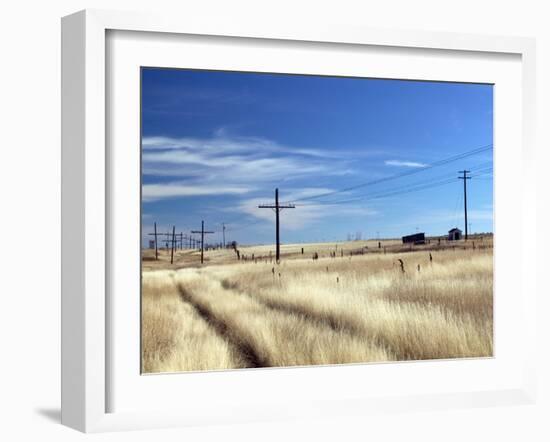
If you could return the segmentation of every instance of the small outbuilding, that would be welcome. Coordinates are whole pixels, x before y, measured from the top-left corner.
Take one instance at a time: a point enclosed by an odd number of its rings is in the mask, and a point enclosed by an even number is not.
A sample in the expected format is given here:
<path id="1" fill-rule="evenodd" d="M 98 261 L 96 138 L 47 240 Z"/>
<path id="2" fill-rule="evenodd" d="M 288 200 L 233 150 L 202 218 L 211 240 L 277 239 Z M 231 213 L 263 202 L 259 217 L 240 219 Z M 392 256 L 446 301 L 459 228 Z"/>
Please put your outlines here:
<path id="1" fill-rule="evenodd" d="M 448 239 L 449 241 L 453 241 L 460 240 L 462 237 L 462 230 L 460 230 L 460 229 L 456 227 L 448 231 Z"/>
<path id="2" fill-rule="evenodd" d="M 408 243 L 419 244 L 424 244 L 425 242 L 425 233 L 418 233 L 414 234 L 401 237 L 404 244 Z"/>

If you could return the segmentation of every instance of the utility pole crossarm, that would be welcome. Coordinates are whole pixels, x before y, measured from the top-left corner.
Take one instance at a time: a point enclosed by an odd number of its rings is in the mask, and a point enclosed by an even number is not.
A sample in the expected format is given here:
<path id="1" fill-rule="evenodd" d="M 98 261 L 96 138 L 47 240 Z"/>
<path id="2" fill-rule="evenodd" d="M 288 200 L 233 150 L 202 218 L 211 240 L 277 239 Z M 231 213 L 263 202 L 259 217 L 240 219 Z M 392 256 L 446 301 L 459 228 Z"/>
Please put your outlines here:
<path id="1" fill-rule="evenodd" d="M 293 205 L 259 205 L 258 208 L 264 208 L 277 209 L 294 208 L 296 207 Z"/>

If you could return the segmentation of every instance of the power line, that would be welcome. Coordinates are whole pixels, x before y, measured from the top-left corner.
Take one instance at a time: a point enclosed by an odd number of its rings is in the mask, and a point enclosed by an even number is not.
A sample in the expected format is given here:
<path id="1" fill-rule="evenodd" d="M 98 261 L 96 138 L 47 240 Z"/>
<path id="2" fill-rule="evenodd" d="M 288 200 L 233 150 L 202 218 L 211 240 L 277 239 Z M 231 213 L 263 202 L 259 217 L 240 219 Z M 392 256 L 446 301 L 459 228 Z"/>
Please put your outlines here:
<path id="1" fill-rule="evenodd" d="M 493 167 L 493 161 L 491 160 L 492 161 L 487 161 L 479 164 L 470 168 L 471 171 L 476 171 L 480 169 L 485 169 L 487 168 L 492 169 Z"/>
<path id="2" fill-rule="evenodd" d="M 470 176 L 472 177 L 478 177 L 482 176 L 491 175 L 493 172 L 493 167 L 490 167 L 485 169 L 479 170 L 475 173 Z"/>
<path id="3" fill-rule="evenodd" d="M 381 194 L 385 194 L 389 193 L 398 192 L 402 190 L 406 190 L 411 188 L 411 186 L 415 186 L 431 184 L 443 179 L 448 180 L 451 176 L 447 173 L 448 174 L 441 175 L 411 184 L 405 185 L 401 185 L 388 189 L 381 189 L 369 194 L 361 195 L 354 196 L 347 199 L 341 200 L 337 200 L 319 201 L 307 204 L 300 205 L 305 206 L 328 205 L 350 203 L 372 198 Z"/>
<path id="4" fill-rule="evenodd" d="M 455 178 L 447 175 L 442 175 L 418 182 L 411 185 L 395 187 L 387 190 L 381 190 L 372 194 L 359 196 L 345 200 L 321 201 L 300 205 L 304 207 L 336 205 L 351 203 L 361 201 L 367 201 L 396 196 L 420 191 L 442 186 L 453 183 L 455 182 Z M 235 228 L 227 229 L 233 231 L 241 230 L 264 221 L 262 218 Z M 478 170 L 477 174 L 472 175 L 472 177 L 478 177 L 492 169 L 492 167 L 488 168 L 480 169 L 480 165 L 470 168 L 473 170 Z M 462 202 L 462 198 L 459 199 L 458 205 Z"/>
<path id="5" fill-rule="evenodd" d="M 449 183 L 454 182 L 454 178 L 449 178 L 451 177 L 447 174 L 437 177 L 404 186 L 404 185 L 385 190 L 381 190 L 365 195 L 361 195 L 351 198 L 342 200 L 320 201 L 314 203 L 306 204 L 304 206 L 329 205 L 333 205 L 344 204 L 381 198 L 384 197 L 398 195 L 412 192 L 417 190 L 421 190 Z"/>
<path id="6" fill-rule="evenodd" d="M 410 193 L 423 190 L 441 186 L 455 182 L 455 177 L 419 186 L 415 186 L 413 187 L 409 186 L 405 189 L 397 190 L 389 192 L 384 192 L 371 195 L 366 195 L 352 200 L 348 200 L 334 201 L 330 203 L 324 204 L 321 202 L 309 204 L 308 203 L 307 207 L 328 205 L 334 205 L 345 204 L 349 203 L 356 202 L 360 199 L 362 201 L 368 201 Z"/>
<path id="7" fill-rule="evenodd" d="M 374 180 L 341 189 L 300 198 L 284 202 L 285 203 L 311 200 L 340 193 L 347 192 L 363 187 L 393 180 L 403 177 L 412 175 L 444 165 L 490 150 L 493 148 L 492 143 L 472 150 L 441 160 L 435 162 L 420 169 L 412 170 L 398 174 Z"/>
<path id="8" fill-rule="evenodd" d="M 342 200 L 337 200 L 319 201 L 301 205 L 303 206 L 333 205 L 350 203 L 372 199 L 383 197 L 390 195 L 397 195 L 403 193 L 408 193 L 411 191 L 421 190 L 425 188 L 430 188 L 431 183 L 436 185 L 434 187 L 444 184 L 454 182 L 454 179 L 450 178 L 450 174 L 446 174 L 433 177 L 426 180 L 419 181 L 415 183 L 404 185 L 400 185 L 396 187 L 384 190 L 379 190 L 366 195 L 360 195 Z M 493 169 L 491 167 L 487 167 L 487 164 L 492 164 L 492 162 L 485 162 L 471 168 L 471 170 L 476 170 L 479 175 Z M 444 180 L 443 182 L 439 180 Z"/>
<path id="9" fill-rule="evenodd" d="M 492 149 L 493 145 L 489 144 L 433 163 L 421 169 L 413 170 L 383 178 L 378 179 L 341 189 L 300 198 L 279 203 L 280 209 L 284 205 L 290 205 L 289 202 L 307 201 L 354 190 L 359 188 L 381 183 L 409 176 L 463 159 Z M 432 178 L 409 185 L 404 188 L 401 186 L 386 190 L 380 190 L 374 194 L 362 195 L 343 200 L 329 201 L 320 201 L 310 204 L 305 204 L 302 206 L 331 205 L 335 205 L 382 198 L 400 195 L 449 184 L 455 179 L 448 179 L 438 180 L 447 176 L 432 177 Z M 257 219 L 236 227 L 227 226 L 222 222 L 222 231 L 208 232 L 209 233 L 223 233 L 227 231 L 235 232 L 263 222 L 263 219 Z M 477 177 L 482 176 L 492 170 L 492 167 L 486 167 L 492 165 L 492 161 L 487 161 L 471 168 L 470 170 L 477 172 L 470 177 Z"/>
<path id="10" fill-rule="evenodd" d="M 378 184 L 384 182 L 419 173 L 437 167 L 490 150 L 493 148 L 492 143 L 472 150 L 458 154 L 453 156 L 433 163 L 421 169 L 413 170 L 367 182 L 335 191 L 327 192 L 286 201 L 279 204 L 287 204 L 292 202 L 305 201 L 316 199 L 327 196 L 345 192 L 370 185 Z M 338 204 L 374 198 L 367 198 L 364 196 L 360 196 L 341 201 L 320 201 L 313 205 L 324 204 L 329 205 L 334 204 Z M 233 232 L 246 229 L 251 226 L 258 224 L 264 220 L 258 219 L 236 227 L 227 227 L 226 230 Z M 482 168 L 488 165 L 492 165 L 492 161 L 488 161 L 471 168 L 472 171 L 476 171 L 478 168 Z M 425 183 L 430 183 L 434 180 L 440 177 L 433 177 Z M 435 187 L 447 183 L 435 183 Z M 423 190 L 421 189 L 414 189 L 410 191 Z M 378 198 L 388 195 L 375 196 Z M 403 192 L 409 194 L 409 190 Z M 420 182 L 413 185 L 421 184 Z"/>

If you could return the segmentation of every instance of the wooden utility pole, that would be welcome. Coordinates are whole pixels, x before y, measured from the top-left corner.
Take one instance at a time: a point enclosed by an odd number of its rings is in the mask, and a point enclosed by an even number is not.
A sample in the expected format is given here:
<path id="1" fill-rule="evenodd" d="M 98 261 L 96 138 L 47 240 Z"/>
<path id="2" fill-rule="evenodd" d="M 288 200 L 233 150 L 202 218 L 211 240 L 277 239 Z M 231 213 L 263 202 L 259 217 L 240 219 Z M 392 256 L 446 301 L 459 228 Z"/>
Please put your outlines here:
<path id="1" fill-rule="evenodd" d="M 467 187 L 466 183 L 468 179 L 471 179 L 471 177 L 466 175 L 471 172 L 469 171 L 465 170 L 457 172 L 463 174 L 457 178 L 463 180 L 464 192 L 464 204 L 465 234 L 465 240 L 469 239 L 468 238 L 468 228 L 467 207 Z"/>
<path id="2" fill-rule="evenodd" d="M 154 232 L 155 250 L 155 259 L 158 260 L 158 254 L 157 237 L 157 230 L 156 221 L 154 224 Z"/>
<path id="3" fill-rule="evenodd" d="M 176 241 L 175 236 L 175 226 L 173 226 L 172 237 L 171 254 L 171 264 L 173 264 L 174 251 L 175 241 Z"/>
<path id="4" fill-rule="evenodd" d="M 182 249 L 184 249 L 188 248 L 188 236 L 186 234 L 182 234 L 181 241 L 181 245 Z"/>
<path id="5" fill-rule="evenodd" d="M 295 208 L 295 206 L 291 204 L 284 205 L 280 205 L 279 202 L 278 188 L 275 189 L 275 205 L 259 205 L 258 208 L 265 208 L 274 209 L 276 216 L 276 262 L 278 263 L 280 260 L 280 210 L 287 208 Z"/>
<path id="6" fill-rule="evenodd" d="M 155 221 L 154 226 L 154 232 L 150 233 L 147 234 L 153 236 L 154 236 L 155 246 L 155 259 L 158 260 L 158 243 L 159 237 L 166 237 L 166 243 L 167 249 L 169 243 L 171 234 L 169 232 L 165 233 L 159 233 L 157 230 L 157 226 Z"/>
<path id="7" fill-rule="evenodd" d="M 222 223 L 223 235 L 223 248 L 225 249 L 226 244 L 225 241 L 225 229 L 226 231 L 225 223 Z"/>
<path id="8" fill-rule="evenodd" d="M 200 240 L 201 248 L 201 264 L 203 264 L 204 260 L 204 235 L 207 234 L 212 234 L 216 232 L 210 231 L 205 231 L 204 228 L 204 221 L 202 221 L 201 224 L 201 230 L 199 231 L 191 231 L 191 233 L 200 233 L 201 235 L 201 242 Z"/>

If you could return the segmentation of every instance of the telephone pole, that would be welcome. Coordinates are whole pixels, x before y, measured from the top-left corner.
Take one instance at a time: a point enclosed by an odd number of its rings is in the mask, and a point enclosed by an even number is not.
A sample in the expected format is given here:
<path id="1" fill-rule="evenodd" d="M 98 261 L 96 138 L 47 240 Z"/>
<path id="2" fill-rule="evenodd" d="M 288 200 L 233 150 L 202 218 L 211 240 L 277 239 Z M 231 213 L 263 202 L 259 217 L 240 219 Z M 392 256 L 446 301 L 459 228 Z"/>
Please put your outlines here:
<path id="1" fill-rule="evenodd" d="M 280 205 L 279 202 L 278 188 L 275 189 L 275 205 L 259 205 L 258 208 L 267 208 L 274 209 L 276 216 L 276 262 L 278 263 L 280 259 L 280 210 L 287 208 L 295 208 L 295 206 L 290 204 L 286 205 Z"/>
<path id="2" fill-rule="evenodd" d="M 226 231 L 225 223 L 222 223 L 223 235 L 223 248 L 225 249 L 226 244 L 225 241 L 225 229 Z"/>
<path id="3" fill-rule="evenodd" d="M 159 233 L 157 230 L 157 226 L 155 221 L 154 226 L 154 232 L 152 233 L 148 233 L 148 235 L 154 236 L 155 246 L 155 259 L 158 260 L 158 242 L 160 236 L 162 241 L 163 235 L 166 239 L 166 246 L 168 249 L 168 246 L 170 239 L 169 239 L 171 235 L 169 232 L 165 233 Z"/>
<path id="4" fill-rule="evenodd" d="M 155 260 L 158 260 L 158 248 L 157 243 L 158 245 L 157 236 L 157 230 L 156 221 L 154 224 L 154 231 L 155 249 Z"/>
<path id="5" fill-rule="evenodd" d="M 176 238 L 175 237 L 175 226 L 173 226 L 172 235 L 171 253 L 171 264 L 173 264 L 174 250 Z"/>
<path id="6" fill-rule="evenodd" d="M 201 235 L 201 242 L 200 240 L 201 248 L 201 264 L 203 264 L 204 260 L 204 235 L 207 234 L 212 234 L 216 232 L 210 231 L 205 231 L 204 228 L 204 221 L 202 221 L 201 224 L 201 230 L 199 231 L 191 231 L 191 233 L 200 233 Z"/>
<path id="7" fill-rule="evenodd" d="M 464 193 L 464 216 L 465 222 L 464 220 L 465 230 L 465 240 L 469 239 L 468 238 L 468 228 L 467 207 L 467 187 L 466 183 L 468 179 L 471 179 L 471 177 L 466 175 L 471 172 L 467 170 L 457 172 L 463 175 L 458 177 L 458 179 L 463 179 Z"/>

